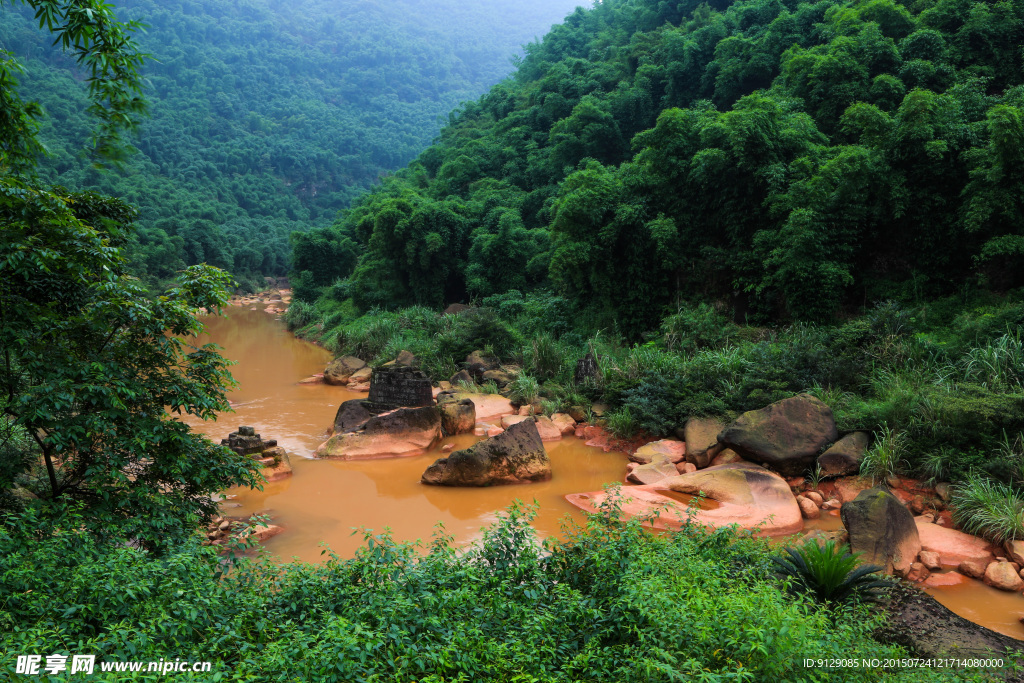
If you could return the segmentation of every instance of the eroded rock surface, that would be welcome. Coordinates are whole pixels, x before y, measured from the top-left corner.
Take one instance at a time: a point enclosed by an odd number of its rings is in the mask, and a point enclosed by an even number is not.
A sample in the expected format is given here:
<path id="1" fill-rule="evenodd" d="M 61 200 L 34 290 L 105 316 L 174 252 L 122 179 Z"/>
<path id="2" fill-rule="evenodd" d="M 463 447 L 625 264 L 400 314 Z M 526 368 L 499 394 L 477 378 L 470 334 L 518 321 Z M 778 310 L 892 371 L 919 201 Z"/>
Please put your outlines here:
<path id="1" fill-rule="evenodd" d="M 854 500 L 843 505 L 840 511 L 842 522 L 848 533 L 853 551 L 863 553 L 862 561 L 883 566 L 887 572 L 906 575 L 921 549 L 921 540 L 913 517 L 908 509 L 894 496 L 884 489 L 872 488 L 861 492 Z"/>
<path id="2" fill-rule="evenodd" d="M 441 415 L 436 405 L 416 408 L 402 408 L 370 418 L 361 429 L 334 435 L 316 450 L 315 456 L 348 459 L 367 459 L 418 455 L 428 449 L 441 434 Z"/>
<path id="3" fill-rule="evenodd" d="M 452 392 L 440 392 L 437 397 L 438 408 L 441 414 L 442 429 L 447 436 L 473 432 L 476 422 L 476 410 L 475 405 L 469 397 L 460 397 Z"/>
<path id="4" fill-rule="evenodd" d="M 366 362 L 358 358 L 351 356 L 346 356 L 333 360 L 326 368 L 324 372 L 324 380 L 327 384 L 339 386 L 346 385 L 353 374 L 367 366 Z"/>
<path id="5" fill-rule="evenodd" d="M 766 464 L 786 476 L 797 476 L 803 473 L 814 460 L 823 447 L 836 441 L 838 433 L 831 409 L 817 398 L 804 394 L 779 401 L 762 409 L 747 412 L 725 428 L 718 437 L 719 442 L 739 453 L 742 457 L 753 462 Z"/>
<path id="6" fill-rule="evenodd" d="M 535 422 L 529 419 L 512 425 L 502 433 L 482 441 L 467 449 L 454 452 L 446 458 L 437 459 L 424 473 L 421 480 L 424 484 L 451 486 L 484 486 L 525 483 L 551 479 L 550 461 L 546 452 Z"/>
<path id="7" fill-rule="evenodd" d="M 716 448 L 718 441 L 718 436 L 725 427 L 724 423 L 714 418 L 690 418 L 686 423 L 684 430 L 686 460 L 701 468 L 707 467 L 714 456 L 708 452 Z"/>
<path id="8" fill-rule="evenodd" d="M 714 527 L 736 524 L 743 529 L 759 528 L 759 534 L 772 536 L 793 534 L 803 528 L 800 509 L 785 480 L 762 467 L 748 463 L 733 463 L 670 477 L 656 484 L 624 488 L 621 493 L 626 500 L 621 506 L 624 518 L 651 517 L 654 528 L 677 528 L 687 520 L 686 499 L 703 492 L 705 500 L 695 513 L 694 522 Z M 603 491 L 566 495 L 569 502 L 588 512 L 594 512 L 609 494 Z"/>

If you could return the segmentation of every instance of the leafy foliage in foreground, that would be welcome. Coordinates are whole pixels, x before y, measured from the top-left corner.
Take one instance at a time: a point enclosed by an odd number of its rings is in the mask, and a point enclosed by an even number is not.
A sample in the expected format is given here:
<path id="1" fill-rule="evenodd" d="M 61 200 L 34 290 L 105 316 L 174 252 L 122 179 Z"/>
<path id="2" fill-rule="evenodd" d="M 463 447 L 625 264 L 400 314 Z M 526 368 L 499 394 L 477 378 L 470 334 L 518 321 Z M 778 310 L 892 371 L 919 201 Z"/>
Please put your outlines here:
<path id="1" fill-rule="evenodd" d="M 790 595 L 772 576 L 769 547 L 762 541 L 694 527 L 659 537 L 643 531 L 637 521 L 622 525 L 611 516 L 593 518 L 542 554 L 528 526 L 529 512 L 514 505 L 473 549 L 456 552 L 449 539 L 440 534 L 427 551 L 367 532 L 365 546 L 350 561 L 331 556 L 323 563 L 273 565 L 264 557 L 239 560 L 228 572 L 212 549 L 190 543 L 162 559 L 128 547 L 103 546 L 75 531 L 73 515 L 58 522 L 23 517 L 0 533 L 0 644 L 7 652 L 96 652 L 102 660 L 180 658 L 213 661 L 220 680 L 337 681 L 679 681 L 813 680 L 816 674 L 803 666 L 804 657 L 905 657 L 903 649 L 873 641 L 870 635 L 883 619 L 862 606 L 822 610 L 810 600 Z M 890 680 L 982 680 L 966 671 L 946 672 L 933 679 L 916 671 L 904 678 L 896 671 Z M 847 680 L 877 680 L 877 671 L 850 669 Z M 59 588 L 47 578 L 63 576 Z M 13 673 L 12 658 L 1 664 Z M 130 680 L 151 680 L 141 673 Z"/>
<path id="2" fill-rule="evenodd" d="M 186 412 L 206 419 L 229 407 L 224 392 L 233 380 L 215 346 L 193 344 L 204 328 L 197 317 L 200 309 L 216 310 L 226 303 L 228 275 L 209 266 L 195 266 L 182 273 L 177 287 L 155 300 L 148 298 L 137 279 L 128 275 L 123 251 L 135 212 L 120 201 L 88 193 L 45 192 L 0 178 L 0 407 L 4 424 L 0 491 L 26 490 L 52 504 L 68 497 L 88 504 L 88 528 L 106 536 L 110 526 L 129 526 L 134 539 L 150 547 L 165 546 L 191 533 L 196 516 L 209 518 L 216 510 L 209 496 L 231 485 L 259 485 L 255 462 L 195 434 L 171 415 Z"/>
<path id="3" fill-rule="evenodd" d="M 885 568 L 875 565 L 860 565 L 858 559 L 860 554 L 853 554 L 844 546 L 836 546 L 835 540 L 829 540 L 820 545 L 811 539 L 798 548 L 785 548 L 786 555 L 773 558 L 781 574 L 792 578 L 799 590 L 807 591 L 819 602 L 832 605 L 857 600 L 868 600 L 877 597 L 877 589 L 890 585 L 872 576 Z"/>

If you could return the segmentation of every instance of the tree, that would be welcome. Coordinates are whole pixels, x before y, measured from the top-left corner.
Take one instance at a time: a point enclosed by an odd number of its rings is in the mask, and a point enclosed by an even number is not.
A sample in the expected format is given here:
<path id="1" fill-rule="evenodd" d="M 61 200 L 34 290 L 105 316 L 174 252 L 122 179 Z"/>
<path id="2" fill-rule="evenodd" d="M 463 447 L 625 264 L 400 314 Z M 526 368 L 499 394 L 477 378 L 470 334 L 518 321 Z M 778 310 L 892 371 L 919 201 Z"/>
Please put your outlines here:
<path id="1" fill-rule="evenodd" d="M 98 0 L 19 0 L 34 9 L 41 28 L 45 26 L 65 52 L 71 51 L 88 73 L 89 112 L 100 121 L 93 134 L 94 151 L 98 159 L 118 160 L 123 156 L 122 134 L 134 128 L 136 120 L 146 109 L 139 69 L 145 57 L 138 49 L 130 34 L 141 26 L 136 22 L 123 23 L 116 20 L 112 6 Z M 15 74 L 22 72 L 21 66 L 7 50 L 0 50 L 0 173 L 22 173 L 31 170 L 43 149 L 36 136 L 42 111 L 37 102 L 24 102 L 17 94 Z M 12 3 L 17 0 L 0 0 L 0 5 Z"/>
<path id="2" fill-rule="evenodd" d="M 76 500 L 86 505 L 98 531 L 113 523 L 148 545 L 157 546 L 190 531 L 193 514 L 205 519 L 216 513 L 210 495 L 232 485 L 259 485 L 255 462 L 197 435 L 167 412 L 188 413 L 206 419 L 229 407 L 223 390 L 232 382 L 226 362 L 211 344 L 197 346 L 189 341 L 204 329 L 196 314 L 202 309 L 214 310 L 226 304 L 228 274 L 206 265 L 185 269 L 178 287 L 152 301 L 139 282 L 127 274 L 127 259 L 122 253 L 135 211 L 118 200 L 91 194 L 41 191 L 7 179 L 0 184 L 0 405 L 10 425 L 30 437 L 36 448 L 0 486 L 21 485 L 48 501 Z"/>

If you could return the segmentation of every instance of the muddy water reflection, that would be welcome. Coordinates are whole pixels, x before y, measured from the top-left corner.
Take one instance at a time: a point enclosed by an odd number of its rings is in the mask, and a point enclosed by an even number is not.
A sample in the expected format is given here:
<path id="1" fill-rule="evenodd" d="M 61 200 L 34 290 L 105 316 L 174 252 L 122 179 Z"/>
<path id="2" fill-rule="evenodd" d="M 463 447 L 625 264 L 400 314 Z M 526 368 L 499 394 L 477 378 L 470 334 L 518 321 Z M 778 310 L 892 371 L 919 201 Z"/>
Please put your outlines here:
<path id="1" fill-rule="evenodd" d="M 331 356 L 324 350 L 295 338 L 267 313 L 233 308 L 226 318 L 206 318 L 209 337 L 224 348 L 223 354 L 239 363 L 231 369 L 240 387 L 228 396 L 236 405 L 234 414 L 223 414 L 218 422 L 189 421 L 195 428 L 218 440 L 241 424 L 252 425 L 266 438 L 275 438 L 292 455 L 293 477 L 265 485 L 264 491 L 231 490 L 241 507 L 225 510 L 230 516 L 267 512 L 286 532 L 267 541 L 266 548 L 281 557 L 315 561 L 321 559 L 320 542 L 326 542 L 338 555 L 349 556 L 363 543 L 361 537 L 352 535 L 353 528 L 366 527 L 379 532 L 389 526 L 398 540 L 430 540 L 434 524 L 440 521 L 459 543 L 471 542 L 512 500 L 537 501 L 541 510 L 533 525 L 543 535 L 557 534 L 561 518 L 568 514 L 580 521 L 584 516 L 562 498 L 567 493 L 594 490 L 623 477 L 625 460 L 622 454 L 601 452 L 573 438 L 548 444 L 554 475 L 550 481 L 536 484 L 475 489 L 424 486 L 418 482 L 422 473 L 442 453 L 439 447 L 450 442 L 463 449 L 479 439 L 466 435 L 444 441 L 430 453 L 418 457 L 355 462 L 307 459 L 322 441 L 341 401 L 366 396 L 328 385 L 296 385 L 297 380 L 322 371 Z"/>

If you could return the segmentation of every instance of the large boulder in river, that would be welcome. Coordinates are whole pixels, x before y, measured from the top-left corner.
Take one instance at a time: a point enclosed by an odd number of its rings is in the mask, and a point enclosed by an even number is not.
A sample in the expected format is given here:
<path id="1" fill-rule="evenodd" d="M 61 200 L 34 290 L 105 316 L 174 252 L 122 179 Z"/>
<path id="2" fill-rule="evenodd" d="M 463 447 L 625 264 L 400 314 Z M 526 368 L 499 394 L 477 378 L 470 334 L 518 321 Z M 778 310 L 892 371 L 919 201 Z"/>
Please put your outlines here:
<path id="1" fill-rule="evenodd" d="M 779 401 L 762 409 L 746 412 L 722 431 L 717 440 L 737 452 L 747 460 L 766 464 L 786 476 L 792 477 L 802 474 L 813 461 L 823 447 L 836 441 L 839 436 L 831 409 L 817 398 L 804 394 Z"/>
<path id="2" fill-rule="evenodd" d="M 804 528 L 800 508 L 787 483 L 778 475 L 752 463 L 731 463 L 671 477 L 651 485 L 628 487 L 620 491 L 625 500 L 621 505 L 623 518 L 649 517 L 654 528 L 678 528 L 687 522 L 687 505 L 700 493 L 705 498 L 694 513 L 694 522 L 717 528 L 735 524 L 744 529 L 757 529 L 759 535 L 774 536 L 792 534 Z M 588 512 L 596 512 L 609 495 L 605 490 L 571 495 L 565 497 L 572 504 Z"/>
<path id="3" fill-rule="evenodd" d="M 345 460 L 411 456 L 425 452 L 441 434 L 441 418 L 439 409 L 435 406 L 414 408 L 402 408 L 371 417 L 361 429 L 333 435 L 314 452 L 317 457 L 347 459 Z"/>
<path id="4" fill-rule="evenodd" d="M 861 492 L 854 500 L 846 503 L 840 509 L 841 520 L 849 535 L 850 545 L 853 551 L 863 553 L 862 561 L 883 566 L 887 572 L 906 575 L 922 548 L 918 527 L 910 511 L 889 491 L 879 488 L 873 488 Z"/>
<path id="5" fill-rule="evenodd" d="M 830 447 L 817 459 L 823 476 L 832 477 L 857 474 L 868 446 L 868 433 L 861 431 L 857 431 L 846 435 Z"/>
<path id="6" fill-rule="evenodd" d="M 531 420 L 526 420 L 513 425 L 500 434 L 482 441 L 467 449 L 454 452 L 446 458 L 439 459 L 422 474 L 422 482 L 426 484 L 452 486 L 485 486 L 524 483 L 551 479 L 550 461 L 546 452 L 535 422 Z"/>
<path id="7" fill-rule="evenodd" d="M 346 385 L 350 377 L 357 371 L 367 366 L 366 362 L 358 358 L 351 356 L 345 356 L 334 360 L 325 368 L 324 375 L 324 382 L 330 385 L 341 386 Z"/>
<path id="8" fill-rule="evenodd" d="M 475 405 L 469 397 L 460 397 L 452 392 L 440 392 L 437 397 L 437 403 L 441 415 L 442 429 L 446 435 L 452 436 L 458 434 L 473 432 L 476 424 L 476 412 Z"/>

